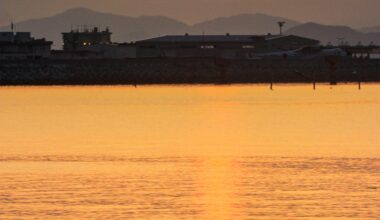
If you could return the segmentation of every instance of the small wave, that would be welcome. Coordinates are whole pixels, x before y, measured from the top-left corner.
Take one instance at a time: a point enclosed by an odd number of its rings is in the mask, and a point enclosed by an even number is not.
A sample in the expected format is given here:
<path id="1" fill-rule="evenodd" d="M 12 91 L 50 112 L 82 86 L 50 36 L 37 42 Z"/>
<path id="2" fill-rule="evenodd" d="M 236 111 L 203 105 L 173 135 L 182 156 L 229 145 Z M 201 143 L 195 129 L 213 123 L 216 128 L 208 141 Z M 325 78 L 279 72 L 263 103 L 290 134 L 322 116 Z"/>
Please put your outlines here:
<path id="1" fill-rule="evenodd" d="M 35 156 L 27 155 L 12 155 L 8 156 L 4 155 L 0 155 L 0 162 L 129 162 L 140 163 L 138 162 L 147 163 L 187 163 L 196 162 L 197 158 L 181 157 L 137 157 L 115 156 L 94 156 L 72 155 L 33 155 Z"/>

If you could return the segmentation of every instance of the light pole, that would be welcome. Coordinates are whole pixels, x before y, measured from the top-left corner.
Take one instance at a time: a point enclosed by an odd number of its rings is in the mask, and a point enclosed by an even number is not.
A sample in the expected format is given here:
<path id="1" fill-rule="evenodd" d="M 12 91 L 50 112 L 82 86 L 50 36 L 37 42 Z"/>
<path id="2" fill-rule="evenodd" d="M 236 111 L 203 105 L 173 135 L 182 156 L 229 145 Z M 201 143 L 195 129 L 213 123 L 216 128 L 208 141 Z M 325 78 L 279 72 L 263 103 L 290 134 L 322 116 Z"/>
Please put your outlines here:
<path id="1" fill-rule="evenodd" d="M 280 35 L 283 35 L 283 30 L 282 30 L 284 25 L 287 23 L 283 21 L 279 21 L 278 24 L 280 31 Z"/>

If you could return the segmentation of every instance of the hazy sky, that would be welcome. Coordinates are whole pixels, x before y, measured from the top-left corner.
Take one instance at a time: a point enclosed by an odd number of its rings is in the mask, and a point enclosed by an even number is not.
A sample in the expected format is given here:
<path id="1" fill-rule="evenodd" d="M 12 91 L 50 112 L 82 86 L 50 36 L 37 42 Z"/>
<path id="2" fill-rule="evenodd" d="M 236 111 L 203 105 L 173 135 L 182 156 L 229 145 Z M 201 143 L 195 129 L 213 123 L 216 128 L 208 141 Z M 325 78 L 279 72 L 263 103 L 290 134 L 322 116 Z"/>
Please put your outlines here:
<path id="1" fill-rule="evenodd" d="M 272 15 L 281 16 L 297 20 L 302 22 L 313 21 L 326 24 L 342 24 L 357 27 L 380 25 L 380 0 L 0 0 L 0 24 L 8 23 L 11 18 L 16 21 L 49 16 L 73 7 L 87 7 L 95 10 L 130 16 L 153 15 L 161 15 L 171 17 L 190 24 L 222 16 L 228 16 L 241 13 L 264 13 Z"/>

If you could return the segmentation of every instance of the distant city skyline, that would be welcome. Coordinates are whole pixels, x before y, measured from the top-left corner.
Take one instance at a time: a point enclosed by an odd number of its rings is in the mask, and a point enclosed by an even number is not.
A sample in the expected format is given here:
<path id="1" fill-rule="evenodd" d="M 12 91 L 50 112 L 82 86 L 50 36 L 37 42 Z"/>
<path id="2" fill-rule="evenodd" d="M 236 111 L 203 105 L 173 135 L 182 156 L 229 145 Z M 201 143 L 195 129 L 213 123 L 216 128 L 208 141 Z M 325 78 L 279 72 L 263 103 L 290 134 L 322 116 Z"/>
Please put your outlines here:
<path id="1" fill-rule="evenodd" d="M 193 1 L 182 0 L 108 0 L 106 4 L 101 0 L 0 0 L 0 25 L 8 24 L 12 19 L 16 22 L 37 18 L 50 16 L 74 7 L 84 7 L 99 11 L 130 16 L 157 15 L 170 17 L 189 24 L 192 24 L 219 17 L 228 16 L 244 13 L 263 13 L 271 15 L 284 17 L 302 22 L 312 21 L 324 24 L 346 25 L 357 28 L 380 25 L 380 13 L 377 12 L 380 7 L 380 0 L 282 0 L 201 0 L 191 0 Z"/>

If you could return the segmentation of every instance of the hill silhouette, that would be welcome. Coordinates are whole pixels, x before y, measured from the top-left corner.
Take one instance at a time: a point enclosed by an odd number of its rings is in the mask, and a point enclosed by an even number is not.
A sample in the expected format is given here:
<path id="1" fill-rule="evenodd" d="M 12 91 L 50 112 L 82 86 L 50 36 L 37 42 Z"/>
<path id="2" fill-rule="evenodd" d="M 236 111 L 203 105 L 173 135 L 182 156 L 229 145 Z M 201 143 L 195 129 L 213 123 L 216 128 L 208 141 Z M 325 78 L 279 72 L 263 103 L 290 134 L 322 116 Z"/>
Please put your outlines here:
<path id="1" fill-rule="evenodd" d="M 113 34 L 113 41 L 118 42 L 127 42 L 165 35 L 190 33 L 197 34 L 203 33 L 208 34 L 223 34 L 227 33 L 236 34 L 265 34 L 271 32 L 278 33 L 277 21 L 282 20 L 287 21 L 287 27 L 292 27 L 299 24 L 298 22 L 283 18 L 275 17 L 262 14 L 245 14 L 211 20 L 193 25 L 189 25 L 171 18 L 160 16 L 150 16 L 132 17 L 99 12 L 84 8 L 73 8 L 51 17 L 29 20 L 15 24 L 16 31 L 29 31 L 33 33 L 33 36 L 40 38 L 44 37 L 55 42 L 54 47 L 59 49 L 62 45 L 61 32 L 70 31 L 71 27 L 75 28 L 76 26 L 85 24 L 90 25 L 96 25 L 104 28 L 109 26 Z M 1 31 L 9 30 L 10 26 L 0 28 Z"/>
<path id="2" fill-rule="evenodd" d="M 187 33 L 194 34 L 224 34 L 228 33 L 233 34 L 262 34 L 273 33 L 277 34 L 279 30 L 277 24 L 278 21 L 287 21 L 285 28 L 287 34 L 294 34 L 317 39 L 324 43 L 336 43 L 338 37 L 344 37 L 349 43 L 354 44 L 360 41 L 364 44 L 368 44 L 373 41 L 375 43 L 380 44 L 380 33 L 363 33 L 344 26 L 328 26 L 315 23 L 310 23 L 302 24 L 294 20 L 262 14 L 242 14 L 229 17 L 222 17 L 192 25 L 186 24 L 177 20 L 162 16 L 150 16 L 132 17 L 99 12 L 84 8 L 74 8 L 50 17 L 38 19 L 33 19 L 15 24 L 16 31 L 29 31 L 33 33 L 33 36 L 46 39 L 54 42 L 53 48 L 57 49 L 62 47 L 61 32 L 66 32 L 78 25 L 96 25 L 102 28 L 110 27 L 113 34 L 111 39 L 115 42 L 130 42 L 165 35 L 183 34 Z M 10 25 L 0 28 L 0 31 L 5 31 L 10 29 Z"/>
<path id="3" fill-rule="evenodd" d="M 343 42 L 346 41 L 351 45 L 357 45 L 359 42 L 364 45 L 368 45 L 372 42 L 376 44 L 380 44 L 380 33 L 363 33 L 346 26 L 335 26 L 323 25 L 315 23 L 310 22 L 308 23 L 302 24 L 295 27 L 289 29 L 285 34 L 291 34 L 317 39 L 321 41 L 321 43 L 326 44 L 330 43 L 333 44 L 337 44 L 338 38 L 344 38 Z"/>
<path id="4" fill-rule="evenodd" d="M 198 32 L 203 32 L 214 34 L 223 34 L 227 33 L 234 34 L 258 34 L 277 33 L 279 32 L 279 28 L 277 24 L 278 21 L 285 21 L 286 23 L 285 30 L 292 27 L 299 25 L 300 23 L 296 21 L 280 17 L 276 17 L 258 13 L 259 14 L 242 14 L 229 17 L 224 17 L 218 18 L 208 21 L 196 24 L 193 27 L 193 31 Z"/>
<path id="5" fill-rule="evenodd" d="M 85 24 L 90 25 L 96 25 L 103 28 L 108 27 L 113 31 L 113 41 L 120 42 L 132 41 L 167 34 L 180 34 L 184 33 L 188 30 L 189 26 L 185 24 L 169 18 L 160 16 L 154 16 L 130 17 L 98 12 L 84 8 L 74 8 L 51 17 L 29 20 L 15 24 L 15 26 L 17 31 L 29 31 L 33 33 L 33 36 L 40 37 L 44 37 L 55 42 L 54 47 L 59 48 L 62 46 L 61 32 L 70 31 L 71 27 L 74 27 Z M 9 26 L 1 28 L 1 30 L 9 30 Z"/>

